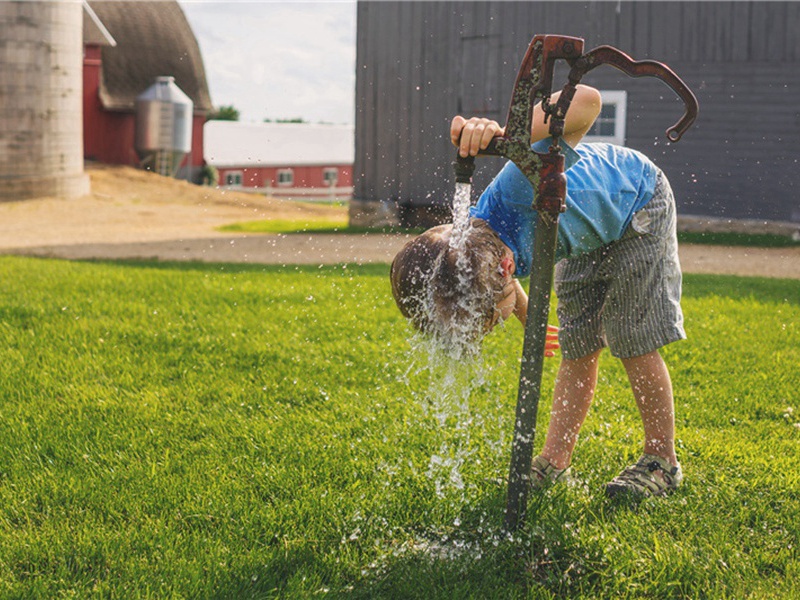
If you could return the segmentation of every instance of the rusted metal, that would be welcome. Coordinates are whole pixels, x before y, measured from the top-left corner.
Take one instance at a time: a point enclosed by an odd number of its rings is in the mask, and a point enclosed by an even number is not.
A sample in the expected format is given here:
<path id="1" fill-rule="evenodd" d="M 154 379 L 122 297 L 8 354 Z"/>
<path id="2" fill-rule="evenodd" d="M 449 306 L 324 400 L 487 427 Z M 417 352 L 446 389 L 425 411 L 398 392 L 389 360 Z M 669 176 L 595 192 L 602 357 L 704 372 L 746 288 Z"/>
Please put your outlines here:
<path id="1" fill-rule="evenodd" d="M 658 78 L 669 86 L 684 102 L 685 110 L 684 114 L 676 124 L 666 130 L 667 138 L 673 142 L 677 142 L 696 120 L 699 110 L 699 104 L 694 94 L 676 73 L 665 64 L 654 60 L 645 60 L 637 61 L 618 49 L 610 46 L 605 45 L 596 48 L 588 52 L 575 61 L 568 76 L 569 82 L 566 87 L 574 88 L 585 74 L 597 67 L 603 65 L 609 65 L 621 71 L 630 77 L 635 78 L 648 76 Z M 568 101 L 563 92 L 558 104 L 565 104 L 564 113 L 571 100 L 571 96 Z"/>

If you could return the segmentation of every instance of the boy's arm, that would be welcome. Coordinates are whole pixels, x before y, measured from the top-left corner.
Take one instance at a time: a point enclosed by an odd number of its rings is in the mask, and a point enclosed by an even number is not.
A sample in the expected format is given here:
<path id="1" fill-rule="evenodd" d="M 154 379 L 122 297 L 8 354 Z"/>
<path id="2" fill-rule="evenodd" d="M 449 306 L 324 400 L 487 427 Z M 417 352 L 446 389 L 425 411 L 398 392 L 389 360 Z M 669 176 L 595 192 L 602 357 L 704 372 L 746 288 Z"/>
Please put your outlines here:
<path id="1" fill-rule="evenodd" d="M 566 115 L 562 137 L 573 149 L 582 139 L 592 126 L 600 112 L 602 105 L 602 99 L 599 91 L 589 86 L 578 84 L 575 94 Z M 540 102 L 535 105 L 533 112 L 531 138 L 534 143 L 549 136 L 549 121 L 545 124 L 544 119 L 545 114 Z M 550 103 L 555 104 L 560 96 L 560 92 L 551 95 Z"/>
<path id="2" fill-rule="evenodd" d="M 602 105 L 600 93 L 591 87 L 579 83 L 565 119 L 563 138 L 570 146 L 575 147 L 590 128 L 599 114 Z M 455 116 L 451 124 L 451 142 L 459 148 L 459 154 L 464 157 L 477 155 L 480 150 L 486 148 L 493 137 L 504 134 L 504 129 L 495 121 L 489 119 L 474 117 L 468 120 L 461 116 Z M 532 119 L 531 142 L 535 143 L 549 136 L 549 123 L 544 122 L 545 114 L 540 103 L 534 107 Z M 551 96 L 550 103 L 555 105 L 560 95 L 560 91 Z"/>

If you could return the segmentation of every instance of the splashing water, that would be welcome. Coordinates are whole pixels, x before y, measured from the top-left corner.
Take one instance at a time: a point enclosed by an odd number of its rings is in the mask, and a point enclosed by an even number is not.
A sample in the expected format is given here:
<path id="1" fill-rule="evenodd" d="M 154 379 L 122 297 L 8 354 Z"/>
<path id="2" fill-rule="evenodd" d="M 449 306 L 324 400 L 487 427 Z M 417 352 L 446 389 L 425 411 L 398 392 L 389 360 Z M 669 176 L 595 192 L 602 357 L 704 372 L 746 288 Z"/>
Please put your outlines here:
<path id="1" fill-rule="evenodd" d="M 421 399 L 422 408 L 427 416 L 431 418 L 440 446 L 430 458 L 426 475 L 434 484 L 437 497 L 442 498 L 453 494 L 463 501 L 466 485 L 461 469 L 473 453 L 471 434 L 477 418 L 471 413 L 469 400 L 473 390 L 485 382 L 482 362 L 479 354 L 474 355 L 455 361 L 429 338 L 416 336 L 412 339 L 413 355 L 417 359 L 416 371 L 427 374 L 428 385 Z"/>
<path id="2" fill-rule="evenodd" d="M 447 251 L 438 256 L 430 274 L 431 284 L 426 286 L 421 303 L 425 317 L 424 321 L 430 324 L 428 333 L 438 342 L 437 351 L 443 351 L 453 360 L 460 360 L 464 357 L 476 354 L 480 348 L 480 341 L 485 323 L 485 300 L 475 289 L 473 267 L 467 249 L 467 244 L 472 228 L 469 212 L 471 191 L 471 185 L 467 183 L 457 183 L 453 203 L 453 221 Z"/>
<path id="3" fill-rule="evenodd" d="M 466 485 L 461 470 L 474 451 L 469 431 L 474 428 L 476 417 L 471 414 L 469 400 L 472 391 L 485 382 L 480 346 L 486 318 L 481 308 L 482 300 L 473 281 L 472 265 L 465 248 L 472 228 L 469 215 L 471 184 L 457 183 L 453 203 L 453 224 L 449 242 L 449 264 L 455 266 L 455 278 L 447 280 L 452 287 L 447 288 L 444 300 L 436 295 L 442 291 L 434 285 L 427 286 L 422 304 L 431 327 L 426 335 L 415 335 L 411 341 L 414 357 L 423 360 L 423 364 L 417 364 L 417 372 L 425 371 L 430 381 L 423 403 L 426 414 L 434 419 L 441 433 L 439 449 L 431 456 L 426 474 L 434 483 L 437 496 L 444 497 L 448 491 L 464 497 Z"/>

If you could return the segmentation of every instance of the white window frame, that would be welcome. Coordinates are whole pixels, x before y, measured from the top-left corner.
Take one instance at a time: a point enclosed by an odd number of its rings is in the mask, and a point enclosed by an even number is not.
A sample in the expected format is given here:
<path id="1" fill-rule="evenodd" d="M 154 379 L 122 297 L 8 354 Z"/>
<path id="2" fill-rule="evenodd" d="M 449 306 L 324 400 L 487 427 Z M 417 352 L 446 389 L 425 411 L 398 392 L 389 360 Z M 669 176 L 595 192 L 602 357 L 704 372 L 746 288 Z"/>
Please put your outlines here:
<path id="1" fill-rule="evenodd" d="M 324 184 L 328 187 L 336 187 L 338 180 L 338 176 L 339 172 L 338 168 L 334 167 L 324 167 L 323 170 L 323 180 Z"/>
<path id="2" fill-rule="evenodd" d="M 276 175 L 276 183 L 278 187 L 294 187 L 294 178 L 293 169 L 289 168 L 284 169 L 278 169 Z M 289 179 L 284 179 L 287 175 Z"/>
<path id="3" fill-rule="evenodd" d="M 243 183 L 243 171 L 229 171 L 225 173 L 225 187 L 242 187 Z"/>
<path id="4" fill-rule="evenodd" d="M 620 145 L 625 145 L 627 109 L 627 92 L 619 90 L 613 91 L 605 91 L 600 91 L 604 108 L 610 106 L 615 107 L 615 114 L 613 118 L 614 126 L 614 135 L 596 135 L 588 133 L 584 136 L 583 140 L 587 142 L 605 142 Z"/>

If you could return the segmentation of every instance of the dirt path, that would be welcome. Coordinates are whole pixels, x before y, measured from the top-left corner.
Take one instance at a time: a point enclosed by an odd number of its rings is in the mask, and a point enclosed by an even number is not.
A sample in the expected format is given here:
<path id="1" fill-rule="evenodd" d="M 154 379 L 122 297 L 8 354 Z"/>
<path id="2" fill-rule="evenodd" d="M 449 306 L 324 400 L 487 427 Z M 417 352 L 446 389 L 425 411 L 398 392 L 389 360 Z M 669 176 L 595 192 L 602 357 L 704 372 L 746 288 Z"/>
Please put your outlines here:
<path id="1" fill-rule="evenodd" d="M 410 235 L 236 234 L 218 232 L 215 228 L 233 222 L 260 219 L 300 219 L 321 217 L 344 220 L 346 216 L 343 208 L 288 202 L 247 194 L 204 188 L 124 167 L 97 167 L 89 170 L 92 180 L 92 194 L 77 200 L 44 199 L 0 204 L 0 253 L 72 259 L 146 259 L 277 264 L 388 263 Z M 778 249 L 681 245 L 680 255 L 684 272 L 766 276 L 800 279 L 800 248 Z"/>

